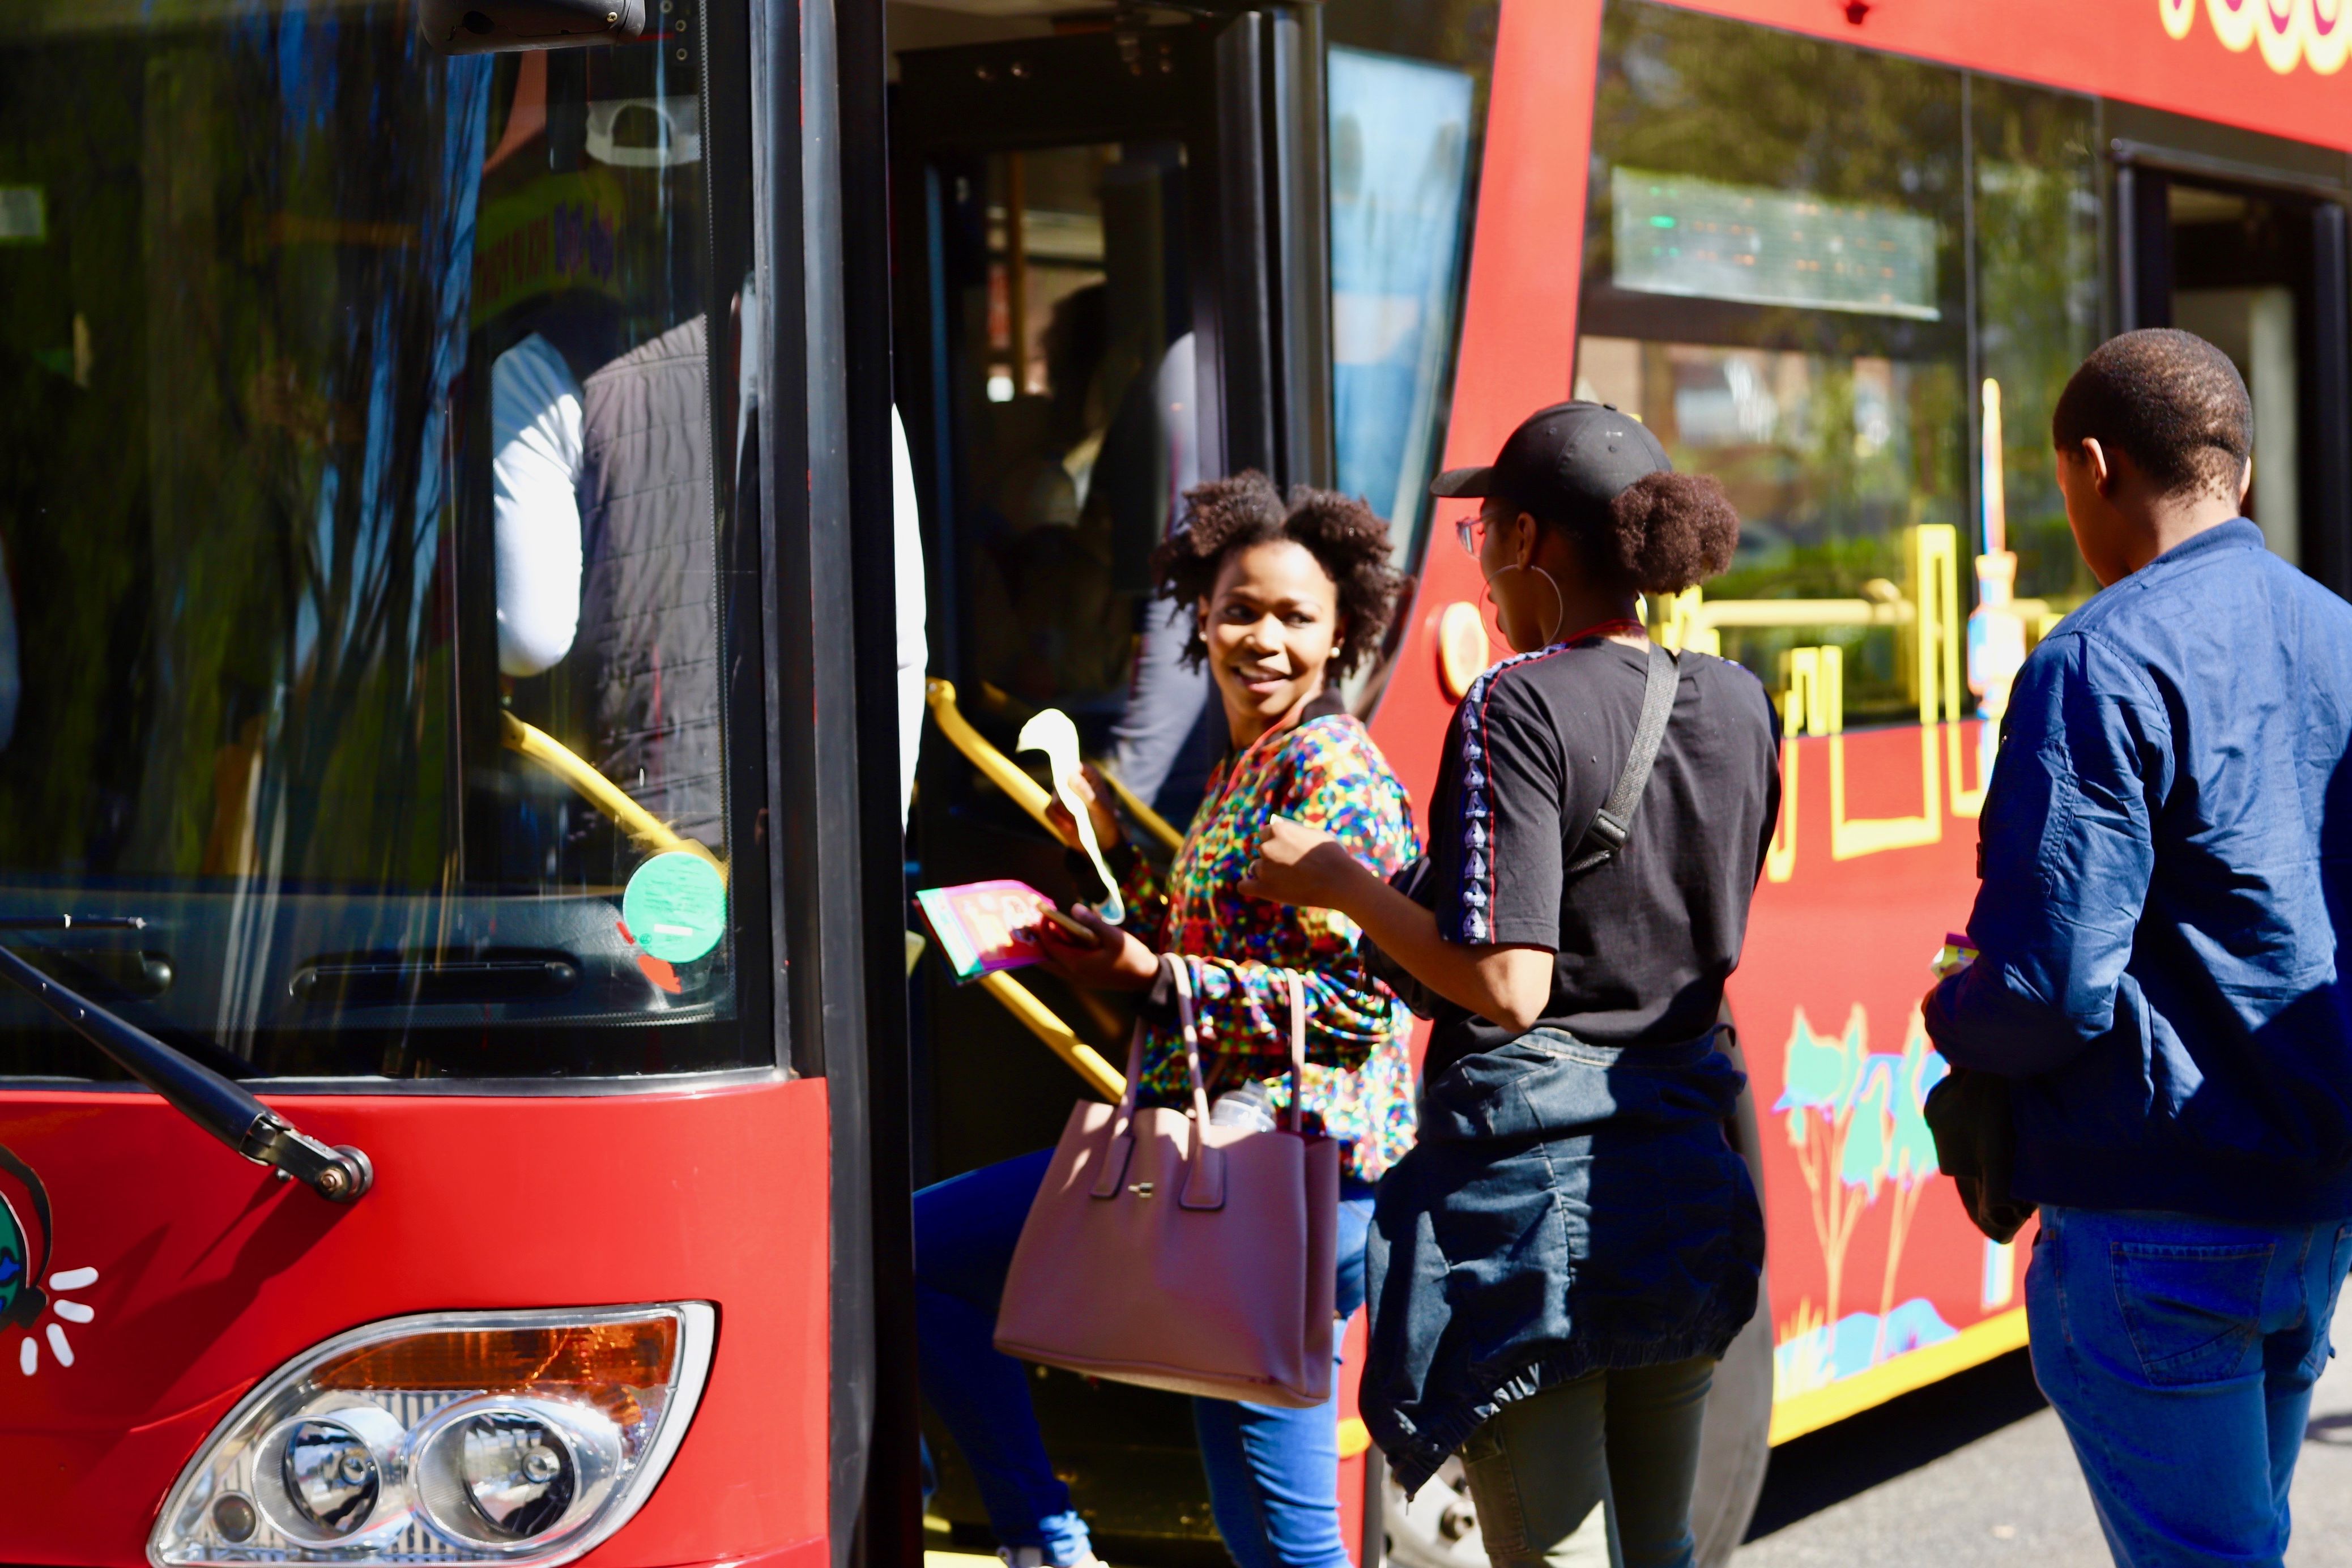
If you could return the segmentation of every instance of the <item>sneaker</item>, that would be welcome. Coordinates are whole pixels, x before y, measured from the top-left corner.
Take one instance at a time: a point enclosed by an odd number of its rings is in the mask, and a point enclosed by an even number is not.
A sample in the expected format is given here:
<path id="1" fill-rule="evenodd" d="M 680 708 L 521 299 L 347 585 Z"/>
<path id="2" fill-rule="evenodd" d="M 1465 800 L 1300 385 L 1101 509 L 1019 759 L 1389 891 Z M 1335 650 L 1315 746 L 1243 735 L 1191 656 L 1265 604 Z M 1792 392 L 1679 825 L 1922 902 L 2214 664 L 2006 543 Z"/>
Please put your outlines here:
<path id="1" fill-rule="evenodd" d="M 1013 1548 L 1000 1548 L 995 1555 L 1010 1568 L 1106 1568 L 1100 1560 L 1088 1549 L 1080 1557 L 1068 1563 L 1056 1563 L 1047 1556 L 1044 1548 L 1034 1545 Z"/>

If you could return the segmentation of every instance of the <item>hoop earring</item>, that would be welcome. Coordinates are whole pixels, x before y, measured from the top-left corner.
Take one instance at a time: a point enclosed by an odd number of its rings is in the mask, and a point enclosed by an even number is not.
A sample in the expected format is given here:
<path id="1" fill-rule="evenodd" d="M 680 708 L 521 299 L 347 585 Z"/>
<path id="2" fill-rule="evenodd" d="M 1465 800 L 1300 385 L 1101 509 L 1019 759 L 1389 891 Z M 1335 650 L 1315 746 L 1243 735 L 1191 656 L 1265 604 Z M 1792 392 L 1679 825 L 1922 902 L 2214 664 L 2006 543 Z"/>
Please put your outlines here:
<path id="1" fill-rule="evenodd" d="M 1549 647 L 1556 640 L 1565 622 L 1565 598 L 1556 581 L 1547 570 L 1539 566 L 1525 566 L 1510 563 L 1485 578 L 1490 597 L 1494 595 L 1496 578 L 1508 571 L 1531 571 L 1543 577 L 1554 595 L 1556 612 L 1552 624 L 1541 646 Z"/>

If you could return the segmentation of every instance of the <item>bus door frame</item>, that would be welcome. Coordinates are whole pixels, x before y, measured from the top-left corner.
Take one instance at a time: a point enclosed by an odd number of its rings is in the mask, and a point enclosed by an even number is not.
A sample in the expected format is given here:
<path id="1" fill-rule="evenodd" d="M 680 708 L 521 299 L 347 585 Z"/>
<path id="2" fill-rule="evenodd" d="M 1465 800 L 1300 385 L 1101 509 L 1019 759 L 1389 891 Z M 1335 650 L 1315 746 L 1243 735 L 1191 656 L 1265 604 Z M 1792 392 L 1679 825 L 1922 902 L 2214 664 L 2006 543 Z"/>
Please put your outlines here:
<path id="1" fill-rule="evenodd" d="M 1212 21 L 904 52 L 893 106 L 884 87 L 889 57 L 879 6 L 842 11 L 842 108 L 854 128 L 843 136 L 852 483 L 877 501 L 858 508 L 861 533 L 888 532 L 888 418 L 893 393 L 905 422 L 922 511 L 932 670 L 962 675 L 966 637 L 958 616 L 961 435 L 945 416 L 955 395 L 940 237 L 946 204 L 939 157 L 1146 139 L 1177 140 L 1188 149 L 1184 250 L 1198 366 L 1202 476 L 1258 468 L 1280 484 L 1329 485 L 1334 458 L 1323 30 L 1315 5 L 1241 10 Z M 895 931 L 906 915 L 901 840 L 891 839 L 886 878 L 879 847 L 869 847 L 868 1016 L 875 1026 L 865 1089 L 870 1093 L 875 1343 L 913 1345 L 911 1214 L 915 1074 Z M 860 1562 L 917 1562 L 921 1549 L 918 1396 L 911 1355 L 881 1357 L 876 1378 Z M 869 652 L 866 628 L 883 620 L 888 588 L 859 581 L 861 670 L 891 668 L 888 645 Z M 923 324 L 905 356 L 892 359 L 892 321 Z M 860 731 L 881 717 L 861 675 Z M 870 781 L 887 772 L 869 756 L 862 774 Z"/>
<path id="2" fill-rule="evenodd" d="M 894 122 L 902 138 L 892 153 L 899 319 L 931 325 L 949 321 L 938 242 L 947 202 L 936 160 L 945 154 L 977 154 L 1150 138 L 1179 141 L 1188 149 L 1185 250 L 1200 376 L 1202 474 L 1259 468 L 1280 483 L 1328 484 L 1333 469 L 1327 191 L 1320 15 L 1310 6 L 1244 11 L 1220 24 L 1097 31 L 903 53 Z M 962 456 L 949 419 L 953 378 L 946 333 L 931 331 L 898 367 L 897 389 L 924 506 L 936 666 L 960 674 L 965 629 L 956 624 L 957 542 L 967 499 L 956 493 Z"/>
<path id="3" fill-rule="evenodd" d="M 2352 159 L 2319 149 L 2132 105 L 2103 104 L 2113 174 L 2114 289 L 2117 331 L 2170 325 L 2174 272 L 2168 193 L 2174 179 L 2291 201 L 2307 209 L 2312 224 L 2310 318 L 2298 337 L 2310 368 L 2298 391 L 2300 438 L 2305 444 L 2302 569 L 2340 595 L 2352 598 L 2352 230 L 2347 230 L 2347 208 L 2352 208 Z"/>
<path id="4" fill-rule="evenodd" d="M 761 836 L 771 875 L 778 1034 L 795 1074 L 825 1078 L 829 1122 L 828 1551 L 834 1565 L 919 1561 L 921 1520 L 911 1356 L 878 1354 L 884 1335 L 911 1335 L 912 1254 L 906 1149 L 903 840 L 898 817 L 896 638 L 883 7 L 738 0 L 748 17 L 758 332 L 741 346 L 756 361 L 761 395 L 746 476 L 757 475 L 763 568 L 766 811 Z"/>

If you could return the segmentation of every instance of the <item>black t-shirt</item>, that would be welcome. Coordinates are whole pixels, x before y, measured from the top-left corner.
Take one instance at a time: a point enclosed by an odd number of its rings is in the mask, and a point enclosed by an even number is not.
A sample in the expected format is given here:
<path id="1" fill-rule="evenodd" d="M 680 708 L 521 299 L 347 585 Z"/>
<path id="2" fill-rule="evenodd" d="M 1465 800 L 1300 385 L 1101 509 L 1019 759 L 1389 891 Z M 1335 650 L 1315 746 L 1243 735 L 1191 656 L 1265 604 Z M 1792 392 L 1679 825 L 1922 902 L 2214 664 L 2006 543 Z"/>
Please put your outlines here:
<path id="1" fill-rule="evenodd" d="M 1542 946 L 1556 952 L 1553 989 L 1541 1023 L 1599 1045 L 1664 1044 L 1696 1038 L 1717 1022 L 1725 980 L 1737 963 L 1753 890 L 1779 811 L 1778 718 L 1759 681 L 1738 665 L 1705 654 L 1682 653 L 1672 716 L 1625 846 L 1608 862 L 1570 878 L 1565 869 L 1621 773 L 1636 728 L 1645 685 L 1647 651 L 1597 638 L 1507 659 L 1475 681 L 1452 719 L 1430 816 L 1429 854 L 1413 892 L 1435 911 L 1441 934 L 1458 943 Z M 1433 1075 L 1463 1056 L 1496 1047 L 1513 1033 L 1438 997 L 1425 1071 Z"/>

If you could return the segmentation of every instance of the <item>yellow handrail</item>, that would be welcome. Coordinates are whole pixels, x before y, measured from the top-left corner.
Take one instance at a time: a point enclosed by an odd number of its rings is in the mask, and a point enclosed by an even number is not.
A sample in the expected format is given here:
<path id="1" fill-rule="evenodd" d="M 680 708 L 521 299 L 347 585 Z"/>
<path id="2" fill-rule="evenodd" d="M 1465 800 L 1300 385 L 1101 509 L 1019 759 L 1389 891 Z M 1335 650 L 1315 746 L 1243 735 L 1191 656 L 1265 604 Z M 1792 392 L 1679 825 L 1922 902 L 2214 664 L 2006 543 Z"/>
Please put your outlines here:
<path id="1" fill-rule="evenodd" d="M 551 736 L 509 713 L 501 711 L 503 744 L 557 776 L 613 821 L 635 842 L 654 852 L 683 851 L 706 860 L 724 873 L 726 865 L 704 845 L 677 834 L 605 777 Z"/>
<path id="2" fill-rule="evenodd" d="M 1090 1046 L 1085 1043 L 1050 1009 L 1007 972 L 1000 971 L 982 975 L 978 983 L 1106 1100 L 1115 1102 L 1124 1098 L 1126 1078 Z"/>
<path id="3" fill-rule="evenodd" d="M 1055 826 L 1047 812 L 1053 797 L 1018 765 L 979 733 L 961 713 L 952 683 L 933 677 L 927 680 L 927 701 L 939 730 L 988 779 L 1066 847 L 1075 847 Z"/>
<path id="4" fill-rule="evenodd" d="M 1097 761 L 1093 764 L 1121 806 L 1137 824 L 1158 839 L 1172 853 L 1182 847 L 1183 835 L 1129 788 L 1111 768 Z"/>

